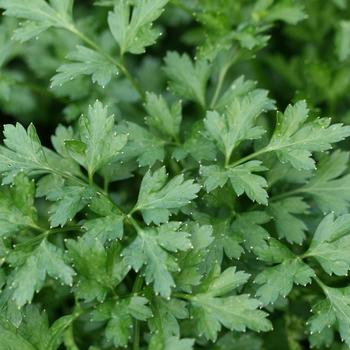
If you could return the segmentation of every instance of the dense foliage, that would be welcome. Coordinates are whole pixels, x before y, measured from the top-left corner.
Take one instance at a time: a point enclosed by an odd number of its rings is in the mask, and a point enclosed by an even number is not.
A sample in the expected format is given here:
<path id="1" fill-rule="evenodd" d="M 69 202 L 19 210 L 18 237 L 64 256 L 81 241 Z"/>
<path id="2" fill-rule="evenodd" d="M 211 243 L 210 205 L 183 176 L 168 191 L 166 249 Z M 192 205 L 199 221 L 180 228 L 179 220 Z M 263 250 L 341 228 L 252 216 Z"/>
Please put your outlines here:
<path id="1" fill-rule="evenodd" d="M 348 168 L 350 126 L 346 125 L 350 118 L 350 7 L 345 0 L 94 0 L 0 0 L 3 16 L 0 23 L 0 112 L 4 126 L 3 143 L 0 147 L 0 277 L 0 350 L 113 349 L 187 350 L 191 349 L 238 350 L 327 348 L 344 350 L 350 347 L 350 176 Z"/>

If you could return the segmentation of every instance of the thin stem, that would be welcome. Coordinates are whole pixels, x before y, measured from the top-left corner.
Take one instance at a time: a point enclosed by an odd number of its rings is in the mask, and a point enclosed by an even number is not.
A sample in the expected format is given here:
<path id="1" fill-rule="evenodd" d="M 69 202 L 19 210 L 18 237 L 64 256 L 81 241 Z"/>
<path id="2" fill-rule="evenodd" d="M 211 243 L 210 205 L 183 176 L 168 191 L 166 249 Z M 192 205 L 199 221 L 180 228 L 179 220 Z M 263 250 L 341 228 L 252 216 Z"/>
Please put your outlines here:
<path id="1" fill-rule="evenodd" d="M 248 161 L 249 160 L 257 157 L 260 156 L 260 155 L 271 151 L 271 149 L 264 147 L 262 149 L 244 157 L 233 163 L 228 166 L 232 166 L 231 167 L 237 166 Z"/>
<path id="2" fill-rule="evenodd" d="M 104 177 L 103 182 L 103 188 L 104 192 L 108 193 L 109 187 L 109 179 L 106 177 Z"/>
<path id="3" fill-rule="evenodd" d="M 315 275 L 313 278 L 321 288 L 326 295 L 327 295 L 327 293 L 325 287 L 326 287 L 324 283 Z"/>
<path id="4" fill-rule="evenodd" d="M 92 186 L 94 184 L 93 173 L 89 171 L 88 174 L 88 181 L 90 186 Z"/>
<path id="5" fill-rule="evenodd" d="M 178 298 L 184 299 L 190 301 L 192 300 L 192 296 L 188 294 L 180 293 L 172 293 L 172 296 Z"/>
<path id="6" fill-rule="evenodd" d="M 133 218 L 131 214 L 134 211 L 132 211 L 126 216 L 129 221 L 133 227 L 134 227 L 137 232 L 138 233 L 142 233 L 143 231 L 143 230 L 139 225 L 135 219 Z"/>
<path id="7" fill-rule="evenodd" d="M 226 75 L 231 65 L 232 64 L 226 64 L 220 72 L 217 85 L 213 96 L 211 101 L 210 106 L 211 109 L 215 107 L 217 101 L 221 91 Z"/>
<path id="8" fill-rule="evenodd" d="M 48 234 L 57 233 L 61 233 L 73 231 L 80 231 L 81 227 L 77 225 L 73 225 L 75 226 L 70 226 L 59 228 L 55 228 L 48 230 Z"/>
<path id="9" fill-rule="evenodd" d="M 79 349 L 76 344 L 74 338 L 73 330 L 73 326 L 71 323 L 70 325 L 67 329 L 64 334 L 64 345 L 68 348 L 66 349 L 75 350 L 79 350 Z"/>
<path id="10" fill-rule="evenodd" d="M 229 60 L 225 63 L 220 71 L 218 79 L 216 88 L 213 95 L 210 105 L 210 108 L 214 108 L 220 95 L 225 78 L 230 68 L 238 59 L 241 53 L 238 49 Z"/>
<path id="11" fill-rule="evenodd" d="M 304 192 L 304 187 L 288 191 L 275 196 L 270 197 L 269 201 L 276 201 L 281 200 L 290 196 Z"/>
<path id="12" fill-rule="evenodd" d="M 135 319 L 134 324 L 134 329 L 133 346 L 133 350 L 139 350 L 140 346 L 140 324 L 139 320 Z M 133 286 L 133 293 L 137 293 L 136 294 L 142 289 L 143 281 L 143 277 L 140 275 L 142 274 L 137 274 L 137 276 Z"/>

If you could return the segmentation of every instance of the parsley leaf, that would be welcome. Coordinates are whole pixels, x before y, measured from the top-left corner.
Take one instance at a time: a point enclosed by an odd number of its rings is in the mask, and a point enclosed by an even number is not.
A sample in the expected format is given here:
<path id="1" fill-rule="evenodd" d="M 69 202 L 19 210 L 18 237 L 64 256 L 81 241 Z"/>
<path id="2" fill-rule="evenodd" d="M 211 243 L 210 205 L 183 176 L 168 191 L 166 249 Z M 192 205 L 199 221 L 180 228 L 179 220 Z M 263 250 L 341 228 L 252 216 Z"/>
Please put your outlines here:
<path id="1" fill-rule="evenodd" d="M 165 5 L 167 4 L 168 0 L 141 0 L 133 4 L 132 10 L 129 2 L 125 0 L 117 0 L 115 3 L 114 12 L 109 12 L 108 21 L 109 27 L 114 38 L 118 42 L 121 55 L 127 52 L 135 54 L 140 54 L 145 52 L 145 47 L 152 45 L 156 40 L 160 34 L 156 29 L 152 28 L 153 21 L 155 21 L 161 14 Z"/>
<path id="2" fill-rule="evenodd" d="M 191 303 L 193 307 L 192 314 L 196 320 L 196 324 L 199 334 L 203 334 L 206 338 L 215 341 L 218 333 L 221 329 L 221 325 L 233 330 L 243 331 L 247 327 L 255 330 L 264 331 L 271 329 L 271 324 L 266 318 L 267 314 L 263 311 L 257 310 L 260 304 L 256 299 L 249 298 L 248 294 L 244 294 L 229 296 L 224 295 L 246 282 L 250 275 L 243 272 L 236 272 L 235 268 L 231 267 L 224 271 L 211 282 L 208 289 L 204 292 L 191 297 Z"/>
<path id="3" fill-rule="evenodd" d="M 175 52 L 168 52 L 165 58 L 165 65 L 164 70 L 170 80 L 169 83 L 170 88 L 180 97 L 192 100 L 204 107 L 206 104 L 205 90 L 210 71 L 210 66 L 205 60 L 197 60 L 194 64 L 187 54 L 180 55 Z"/>
<path id="4" fill-rule="evenodd" d="M 183 175 L 179 175 L 167 182 L 167 176 L 165 166 L 152 173 L 149 170 L 144 177 L 141 184 L 139 196 L 134 211 L 139 210 L 141 211 L 144 219 L 147 224 L 153 222 L 157 224 L 167 222 L 172 213 L 177 209 L 189 204 L 191 200 L 195 199 L 200 188 L 198 184 L 193 183 L 193 180 L 185 180 Z"/>

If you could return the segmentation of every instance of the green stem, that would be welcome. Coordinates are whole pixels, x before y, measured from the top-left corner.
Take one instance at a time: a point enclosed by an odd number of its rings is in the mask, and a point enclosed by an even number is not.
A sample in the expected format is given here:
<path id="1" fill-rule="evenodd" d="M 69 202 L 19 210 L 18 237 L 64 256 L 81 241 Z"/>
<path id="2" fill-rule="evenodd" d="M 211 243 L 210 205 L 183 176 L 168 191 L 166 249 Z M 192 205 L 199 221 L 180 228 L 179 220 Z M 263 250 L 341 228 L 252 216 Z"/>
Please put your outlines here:
<path id="1" fill-rule="evenodd" d="M 139 225 L 135 219 L 133 218 L 131 214 L 138 209 L 134 209 L 127 215 L 126 216 L 126 217 L 131 224 L 135 229 L 137 232 L 138 233 L 142 233 L 143 231 L 143 230 Z"/>
<path id="2" fill-rule="evenodd" d="M 230 68 L 238 59 L 241 53 L 239 50 L 234 53 L 232 57 L 228 59 L 229 60 L 225 63 L 220 71 L 218 78 L 217 85 L 215 90 L 211 101 L 210 106 L 211 109 L 215 108 L 215 106 L 220 95 L 225 78 Z"/>
<path id="3" fill-rule="evenodd" d="M 234 167 L 246 162 L 261 155 L 265 153 L 267 153 L 271 151 L 272 150 L 266 147 L 265 147 L 260 150 L 253 153 L 244 157 L 233 163 L 228 166 L 233 167 Z"/>
<path id="4" fill-rule="evenodd" d="M 213 109 L 215 106 L 220 94 L 225 78 L 228 71 L 231 65 L 232 64 L 226 64 L 220 72 L 216 88 L 210 104 L 210 108 Z"/>
<path id="5" fill-rule="evenodd" d="M 273 196 L 268 200 L 271 202 L 281 200 L 288 197 L 293 196 L 293 195 L 303 193 L 304 191 L 303 187 L 301 188 L 300 188 L 288 191 L 275 196 Z"/>
<path id="6" fill-rule="evenodd" d="M 93 178 L 94 174 L 93 173 L 89 171 L 88 174 L 88 181 L 90 186 L 92 186 L 94 184 L 94 180 Z"/>
<path id="7" fill-rule="evenodd" d="M 133 350 L 139 350 L 140 346 L 140 324 L 139 320 L 134 319 L 134 329 L 133 346 Z M 132 289 L 133 293 L 139 293 L 142 288 L 143 282 L 143 277 L 139 274 L 138 273 Z"/>
<path id="8" fill-rule="evenodd" d="M 64 345 L 65 345 L 67 349 L 72 350 L 79 350 L 79 349 L 76 344 L 74 339 L 73 328 L 72 324 L 70 324 L 70 325 L 67 329 L 64 334 Z"/>
<path id="9" fill-rule="evenodd" d="M 180 293 L 172 293 L 172 296 L 178 298 L 184 299 L 190 301 L 192 300 L 192 296 L 188 294 Z"/>
<path id="10" fill-rule="evenodd" d="M 60 233 L 74 231 L 80 231 L 81 227 L 76 225 L 74 226 L 69 226 L 60 228 L 56 228 L 48 230 L 48 234 L 55 233 Z"/>
<path id="11" fill-rule="evenodd" d="M 313 278 L 321 288 L 326 295 L 327 295 L 326 288 L 324 287 L 326 287 L 324 283 L 315 275 Z"/>

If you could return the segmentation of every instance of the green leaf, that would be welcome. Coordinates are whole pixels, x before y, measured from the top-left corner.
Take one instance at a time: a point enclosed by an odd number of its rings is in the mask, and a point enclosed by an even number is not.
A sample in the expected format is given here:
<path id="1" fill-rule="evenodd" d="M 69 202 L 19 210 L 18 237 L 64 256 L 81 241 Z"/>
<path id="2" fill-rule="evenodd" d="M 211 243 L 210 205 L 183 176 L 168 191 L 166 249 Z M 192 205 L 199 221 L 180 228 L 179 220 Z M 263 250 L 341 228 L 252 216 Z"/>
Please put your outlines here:
<path id="1" fill-rule="evenodd" d="M 197 102 L 204 107 L 206 103 L 205 91 L 211 68 L 207 62 L 203 60 L 197 60 L 194 64 L 187 54 L 180 55 L 176 52 L 168 52 L 165 58 L 165 64 L 164 71 L 170 80 L 169 85 L 172 91 L 180 97 Z"/>
<path id="2" fill-rule="evenodd" d="M 48 349 L 55 350 L 60 346 L 63 340 L 63 335 L 66 330 L 73 322 L 77 316 L 75 315 L 77 314 L 72 314 L 70 315 L 66 315 L 59 318 L 52 324 L 49 330 L 49 341 L 47 347 Z"/>
<path id="3" fill-rule="evenodd" d="M 302 6 L 298 4 L 287 1 L 283 1 L 275 4 L 266 10 L 267 15 L 264 19 L 268 21 L 283 21 L 289 24 L 296 24 L 301 21 L 308 17 L 307 16 Z M 269 1 L 261 1 L 264 3 L 272 3 Z"/>
<path id="4" fill-rule="evenodd" d="M 57 182 L 51 177 L 47 177 L 42 179 L 39 193 L 38 191 L 37 196 L 45 196 L 49 200 L 53 202 L 49 209 L 50 221 L 51 227 L 64 226 L 67 222 L 72 221 L 76 214 L 84 208 L 92 199 L 96 193 L 92 188 L 80 186 L 67 185 L 63 182 Z M 53 188 L 52 185 L 56 185 Z"/>
<path id="5" fill-rule="evenodd" d="M 105 299 L 109 291 L 111 290 L 122 281 L 129 270 L 119 255 L 119 251 L 113 245 L 105 249 L 102 243 L 97 240 L 88 240 L 84 237 L 77 241 L 69 240 L 65 243 L 68 249 L 68 255 L 78 274 L 76 283 L 73 288 L 76 296 L 88 302 L 90 302 L 96 299 L 101 302 Z"/>
<path id="6" fill-rule="evenodd" d="M 262 339 L 257 335 L 251 332 L 247 334 L 242 334 L 230 332 L 222 336 L 216 343 L 213 349 L 216 350 L 224 350 L 228 349 L 233 350 L 262 350 Z"/>
<path id="7" fill-rule="evenodd" d="M 261 225 L 266 223 L 270 221 L 271 217 L 264 212 L 260 211 L 252 211 L 239 214 L 235 220 L 232 225 L 232 230 L 234 233 L 238 233 L 242 235 L 246 249 L 250 251 L 250 250 L 254 250 L 260 247 L 265 246 L 266 240 L 270 239 L 269 233 Z"/>
<path id="8" fill-rule="evenodd" d="M 23 310 L 23 318 L 16 331 L 18 337 L 21 337 L 29 342 L 37 349 L 45 349 L 50 339 L 49 332 L 48 318 L 45 311 L 40 312 L 39 307 L 35 305 L 27 305 Z"/>
<path id="9" fill-rule="evenodd" d="M 191 302 L 193 309 L 192 314 L 196 322 L 198 334 L 202 334 L 209 340 L 215 341 L 217 337 L 217 333 L 221 330 L 222 325 L 232 330 L 243 331 L 249 328 L 258 331 L 267 331 L 271 329 L 271 324 L 266 318 L 267 314 L 263 311 L 257 310 L 260 304 L 258 300 L 250 298 L 247 294 L 234 295 L 230 296 L 223 296 L 245 283 L 250 276 L 242 272 L 236 272 L 234 267 L 226 269 L 220 276 L 213 280 L 206 292 L 191 296 Z"/>
<path id="10" fill-rule="evenodd" d="M 228 162 L 233 151 L 242 141 L 258 139 L 266 132 L 261 126 L 256 126 L 256 119 L 264 112 L 274 108 L 274 104 L 272 100 L 267 97 L 267 91 L 263 90 L 255 90 L 243 97 L 235 97 L 225 109 L 225 111 L 222 115 L 215 111 L 209 111 L 204 121 L 206 129 L 207 129 L 211 137 L 217 144 L 219 149 L 225 156 L 226 161 Z"/>
<path id="11" fill-rule="evenodd" d="M 9 124 L 4 126 L 4 143 L 6 147 L 0 145 L 0 172 L 3 176 L 2 183 L 5 184 L 12 183 L 16 175 L 22 172 L 29 176 L 33 176 L 50 173 L 60 174 L 61 176 L 72 175 L 81 176 L 80 170 L 70 161 L 65 159 L 48 149 L 42 146 L 39 139 L 34 126 L 30 124 L 27 130 L 18 122 L 15 126 Z"/>
<path id="12" fill-rule="evenodd" d="M 309 207 L 303 200 L 301 197 L 291 197 L 270 203 L 269 207 L 269 211 L 274 219 L 278 236 L 281 238 L 285 238 L 288 242 L 293 243 L 302 244 L 305 238 L 305 232 L 307 231 L 307 227 L 305 223 L 294 214 L 306 214 Z"/>
<path id="13" fill-rule="evenodd" d="M 213 231 L 213 227 L 210 225 L 200 225 L 197 223 L 190 222 L 185 224 L 186 231 L 188 231 L 191 235 L 191 241 L 192 245 L 191 249 L 179 254 L 177 260 L 180 270 L 176 273 L 175 278 L 177 288 L 188 293 L 192 293 L 194 287 L 199 285 L 205 273 L 213 268 L 212 260 L 206 260 L 208 249 L 211 249 L 210 245 L 214 242 Z"/>
<path id="14" fill-rule="evenodd" d="M 145 52 L 145 47 L 153 45 L 161 33 L 152 27 L 155 20 L 161 15 L 168 0 L 141 0 L 137 2 L 132 2 L 133 6 L 131 8 L 131 2 L 124 0 L 116 0 L 113 12 L 109 12 L 108 19 L 109 28 L 114 38 L 117 42 L 119 46 L 121 55 L 127 52 L 135 54 L 140 54 Z"/>
<path id="15" fill-rule="evenodd" d="M 234 80 L 227 90 L 223 94 L 215 105 L 215 109 L 221 111 L 225 111 L 232 102 L 236 100 L 242 102 L 244 99 L 244 95 L 248 98 L 254 97 L 254 93 L 252 93 L 256 85 L 256 82 L 249 80 L 245 80 L 245 76 L 241 76 Z M 264 91 L 262 90 L 256 90 L 255 94 L 259 91 Z"/>
<path id="16" fill-rule="evenodd" d="M 93 219 L 85 221 L 82 228 L 86 231 L 84 235 L 84 239 L 90 241 L 97 240 L 103 244 L 108 241 L 120 239 L 123 237 L 123 221 L 124 221 L 123 217 L 117 214 L 113 214 L 108 216 L 100 218 Z"/>
<path id="17" fill-rule="evenodd" d="M 180 101 L 173 104 L 170 108 L 162 96 L 158 96 L 152 93 L 147 93 L 146 96 L 145 108 L 148 114 L 146 121 L 147 124 L 161 134 L 172 138 L 176 140 L 178 136 L 182 119 L 182 109 Z"/>
<path id="18" fill-rule="evenodd" d="M 185 180 L 183 175 L 179 175 L 167 182 L 168 174 L 167 176 L 165 167 L 162 167 L 154 172 L 148 171 L 145 175 L 142 181 L 138 199 L 134 210 L 141 210 L 144 219 L 147 224 L 153 222 L 157 224 L 167 222 L 173 211 L 188 204 L 197 197 L 200 187 L 198 184 L 193 183 L 193 180 Z"/>
<path id="19" fill-rule="evenodd" d="M 344 214 L 348 212 L 350 197 L 350 174 L 342 174 L 347 170 L 347 166 L 349 158 L 349 154 L 338 150 L 334 152 L 328 157 L 323 158 L 320 162 L 317 170 L 315 174 L 306 185 L 301 188 L 302 192 L 311 195 L 321 210 L 325 213 L 333 211 L 339 214 Z"/>
<path id="20" fill-rule="evenodd" d="M 15 233 L 25 228 L 30 228 L 39 229 L 36 223 L 37 217 L 36 209 L 34 206 L 34 194 L 35 188 L 34 183 L 22 174 L 18 174 L 14 180 L 14 187 L 12 187 L 7 191 L 4 190 L 0 191 L 0 235 L 4 236 Z"/>
<path id="21" fill-rule="evenodd" d="M 55 246 L 44 239 L 41 243 L 30 255 L 25 261 L 23 265 L 19 266 L 18 269 L 13 272 L 10 284 L 13 295 L 13 299 L 18 307 L 21 307 L 32 300 L 34 293 L 42 288 L 45 281 L 46 275 L 58 279 L 63 283 L 67 285 L 72 285 L 74 273 L 74 270 L 63 262 L 63 252 Z"/>
<path id="22" fill-rule="evenodd" d="M 208 192 L 212 191 L 218 187 L 223 187 L 226 183 L 229 180 L 237 196 L 241 196 L 244 192 L 252 201 L 256 201 L 257 203 L 267 205 L 268 201 L 267 202 L 268 195 L 266 191 L 267 183 L 263 177 L 252 173 L 254 172 L 267 170 L 262 166 L 260 161 L 249 161 L 249 162 L 236 166 L 231 166 L 224 168 L 214 165 L 201 167 L 201 174 L 204 178 L 204 184 Z"/>
<path id="23" fill-rule="evenodd" d="M 130 122 L 127 122 L 122 124 L 117 127 L 117 131 L 124 134 L 128 136 L 128 141 L 126 145 L 123 150 L 125 156 L 125 160 L 123 159 L 120 160 L 120 165 L 129 160 L 136 158 L 140 166 L 150 166 L 154 165 L 158 161 L 163 162 L 165 155 L 164 145 L 164 141 L 150 132 L 146 129 L 134 123 Z"/>
<path id="24" fill-rule="evenodd" d="M 340 21 L 339 26 L 336 33 L 335 46 L 336 53 L 340 61 L 344 61 L 349 58 L 350 54 L 350 39 L 349 41 L 350 33 L 350 21 L 343 20 L 345 21 Z"/>
<path id="25" fill-rule="evenodd" d="M 231 224 L 231 220 L 212 220 L 213 232 L 214 239 L 212 243 L 207 248 L 208 251 L 206 259 L 207 267 L 211 269 L 213 265 L 217 264 L 221 264 L 223 260 L 224 254 L 230 259 L 234 258 L 238 259 L 244 251 L 240 244 L 242 240 L 241 235 L 235 234 L 232 231 Z"/>
<path id="26" fill-rule="evenodd" d="M 216 147 L 214 143 L 209 138 L 206 131 L 203 126 L 201 122 L 196 122 L 189 131 L 185 130 L 184 143 L 176 147 L 172 155 L 178 160 L 182 160 L 189 156 L 199 162 L 207 160 L 212 161 L 216 161 L 217 153 Z"/>
<path id="27" fill-rule="evenodd" d="M 27 20 L 22 27 L 16 30 L 15 33 L 14 38 L 21 41 L 25 41 L 38 35 L 43 31 L 51 27 L 62 28 L 72 28 L 72 10 L 73 0 L 50 0 L 49 3 L 43 0 L 0 0 L 0 7 L 5 10 L 5 15 L 19 18 Z"/>
<path id="28" fill-rule="evenodd" d="M 255 252 L 261 260 L 272 263 L 280 263 L 272 267 L 267 267 L 255 278 L 254 282 L 261 285 L 257 290 L 256 295 L 262 302 L 265 305 L 274 303 L 280 296 L 284 298 L 290 293 L 293 287 L 293 284 L 300 284 L 304 286 L 307 284 L 311 283 L 311 278 L 315 276 L 315 272 L 300 259 L 296 256 L 285 246 L 280 243 L 276 240 L 271 238 L 268 245 L 258 247 Z"/>
<path id="29" fill-rule="evenodd" d="M 189 338 L 179 339 L 180 338 L 174 336 L 168 337 L 163 337 L 160 335 L 156 335 L 151 338 L 151 341 L 149 347 L 150 350 L 192 350 L 193 348 L 194 343 L 194 339 L 187 339 Z"/>
<path id="30" fill-rule="evenodd" d="M 79 128 L 80 140 L 86 147 L 77 147 L 76 145 L 70 148 L 72 155 L 77 154 L 76 160 L 80 161 L 83 156 L 83 164 L 86 168 L 90 177 L 97 171 L 114 159 L 125 145 L 127 141 L 127 136 L 124 134 L 118 134 L 115 130 L 115 120 L 113 115 L 109 116 L 107 107 L 104 107 L 101 102 L 96 101 L 94 105 L 89 107 L 87 116 L 82 116 L 79 120 Z"/>
<path id="31" fill-rule="evenodd" d="M 75 51 L 72 52 L 66 57 L 75 62 L 62 65 L 57 69 L 57 74 L 54 75 L 51 80 L 51 87 L 61 86 L 66 83 L 82 75 L 91 75 L 92 82 L 98 84 L 103 88 L 108 84 L 113 76 L 116 76 L 120 73 L 117 67 L 112 61 L 112 63 L 102 54 L 92 49 L 79 45 L 78 44 Z"/>
<path id="32" fill-rule="evenodd" d="M 31 123 L 26 131 L 22 125 L 18 123 L 15 125 L 4 125 L 4 137 L 5 135 L 4 143 L 6 147 L 0 146 L 0 172 L 6 176 L 3 179 L 3 183 L 11 183 L 16 175 L 20 172 L 24 172 L 29 175 L 39 174 L 44 172 L 43 168 L 48 166 L 47 158 L 42 147 L 34 126 Z"/>
<path id="33" fill-rule="evenodd" d="M 20 335 L 17 331 L 16 327 L 14 326 L 8 321 L 2 318 L 0 320 L 0 336 L 2 343 L 3 348 L 7 350 L 23 349 L 24 350 L 36 350 L 36 347 L 34 346 Z"/>
<path id="34" fill-rule="evenodd" d="M 144 321 L 153 316 L 151 310 L 147 305 L 148 301 L 145 297 L 134 296 L 133 297 L 122 299 L 116 302 L 111 302 L 105 303 L 98 307 L 92 313 L 91 321 L 101 321 L 108 320 L 108 322 L 105 330 L 105 334 L 107 341 L 112 341 L 116 347 L 123 346 L 127 346 L 133 330 L 133 318 Z"/>
<path id="35" fill-rule="evenodd" d="M 169 252 L 176 252 L 179 250 L 187 250 L 191 248 L 191 244 L 188 233 L 183 231 L 179 231 L 181 224 L 178 222 L 171 222 L 161 226 L 157 229 L 153 228 L 151 229 L 139 230 L 136 239 L 122 252 L 125 258 L 126 264 L 131 266 L 135 271 L 139 271 L 144 265 L 144 272 L 146 284 L 152 283 L 155 293 L 165 297 L 169 297 L 171 292 L 171 287 L 174 287 L 174 280 L 170 272 L 178 269 L 176 262 Z"/>
<path id="36" fill-rule="evenodd" d="M 152 332 L 159 333 L 165 338 L 168 338 L 172 336 L 180 336 L 180 329 L 178 319 L 184 319 L 188 318 L 187 303 L 183 301 L 175 299 L 165 300 L 160 297 L 154 297 L 151 304 L 152 310 L 155 317 L 149 319 L 148 324 Z"/>
<path id="37" fill-rule="evenodd" d="M 316 230 L 308 250 L 305 254 L 305 256 L 315 258 L 320 264 L 325 271 L 329 274 L 333 273 L 339 276 L 346 276 L 350 268 L 350 257 L 347 250 L 350 249 L 350 214 L 343 215 L 334 220 L 334 214 L 329 214 L 320 223 Z"/>
<path id="38" fill-rule="evenodd" d="M 314 316 L 311 317 L 308 322 L 311 334 L 326 332 L 328 328 L 334 325 L 338 330 L 343 342 L 344 340 L 349 347 L 350 345 L 350 287 L 342 288 L 332 288 L 322 284 L 322 288 L 327 298 L 317 303 L 312 309 Z"/>
<path id="39" fill-rule="evenodd" d="M 312 158 L 312 152 L 319 151 L 325 151 L 331 148 L 333 143 L 343 140 L 350 135 L 350 127 L 339 124 L 330 125 L 330 120 L 325 118 L 316 119 L 307 123 L 308 111 L 305 101 L 300 101 L 293 105 L 289 105 L 285 110 L 284 114 L 280 113 L 277 114 L 277 126 L 269 144 L 266 149 L 269 151 L 275 151 L 281 162 L 288 162 L 294 167 L 298 169 L 313 169 L 315 166 L 315 162 Z"/>

